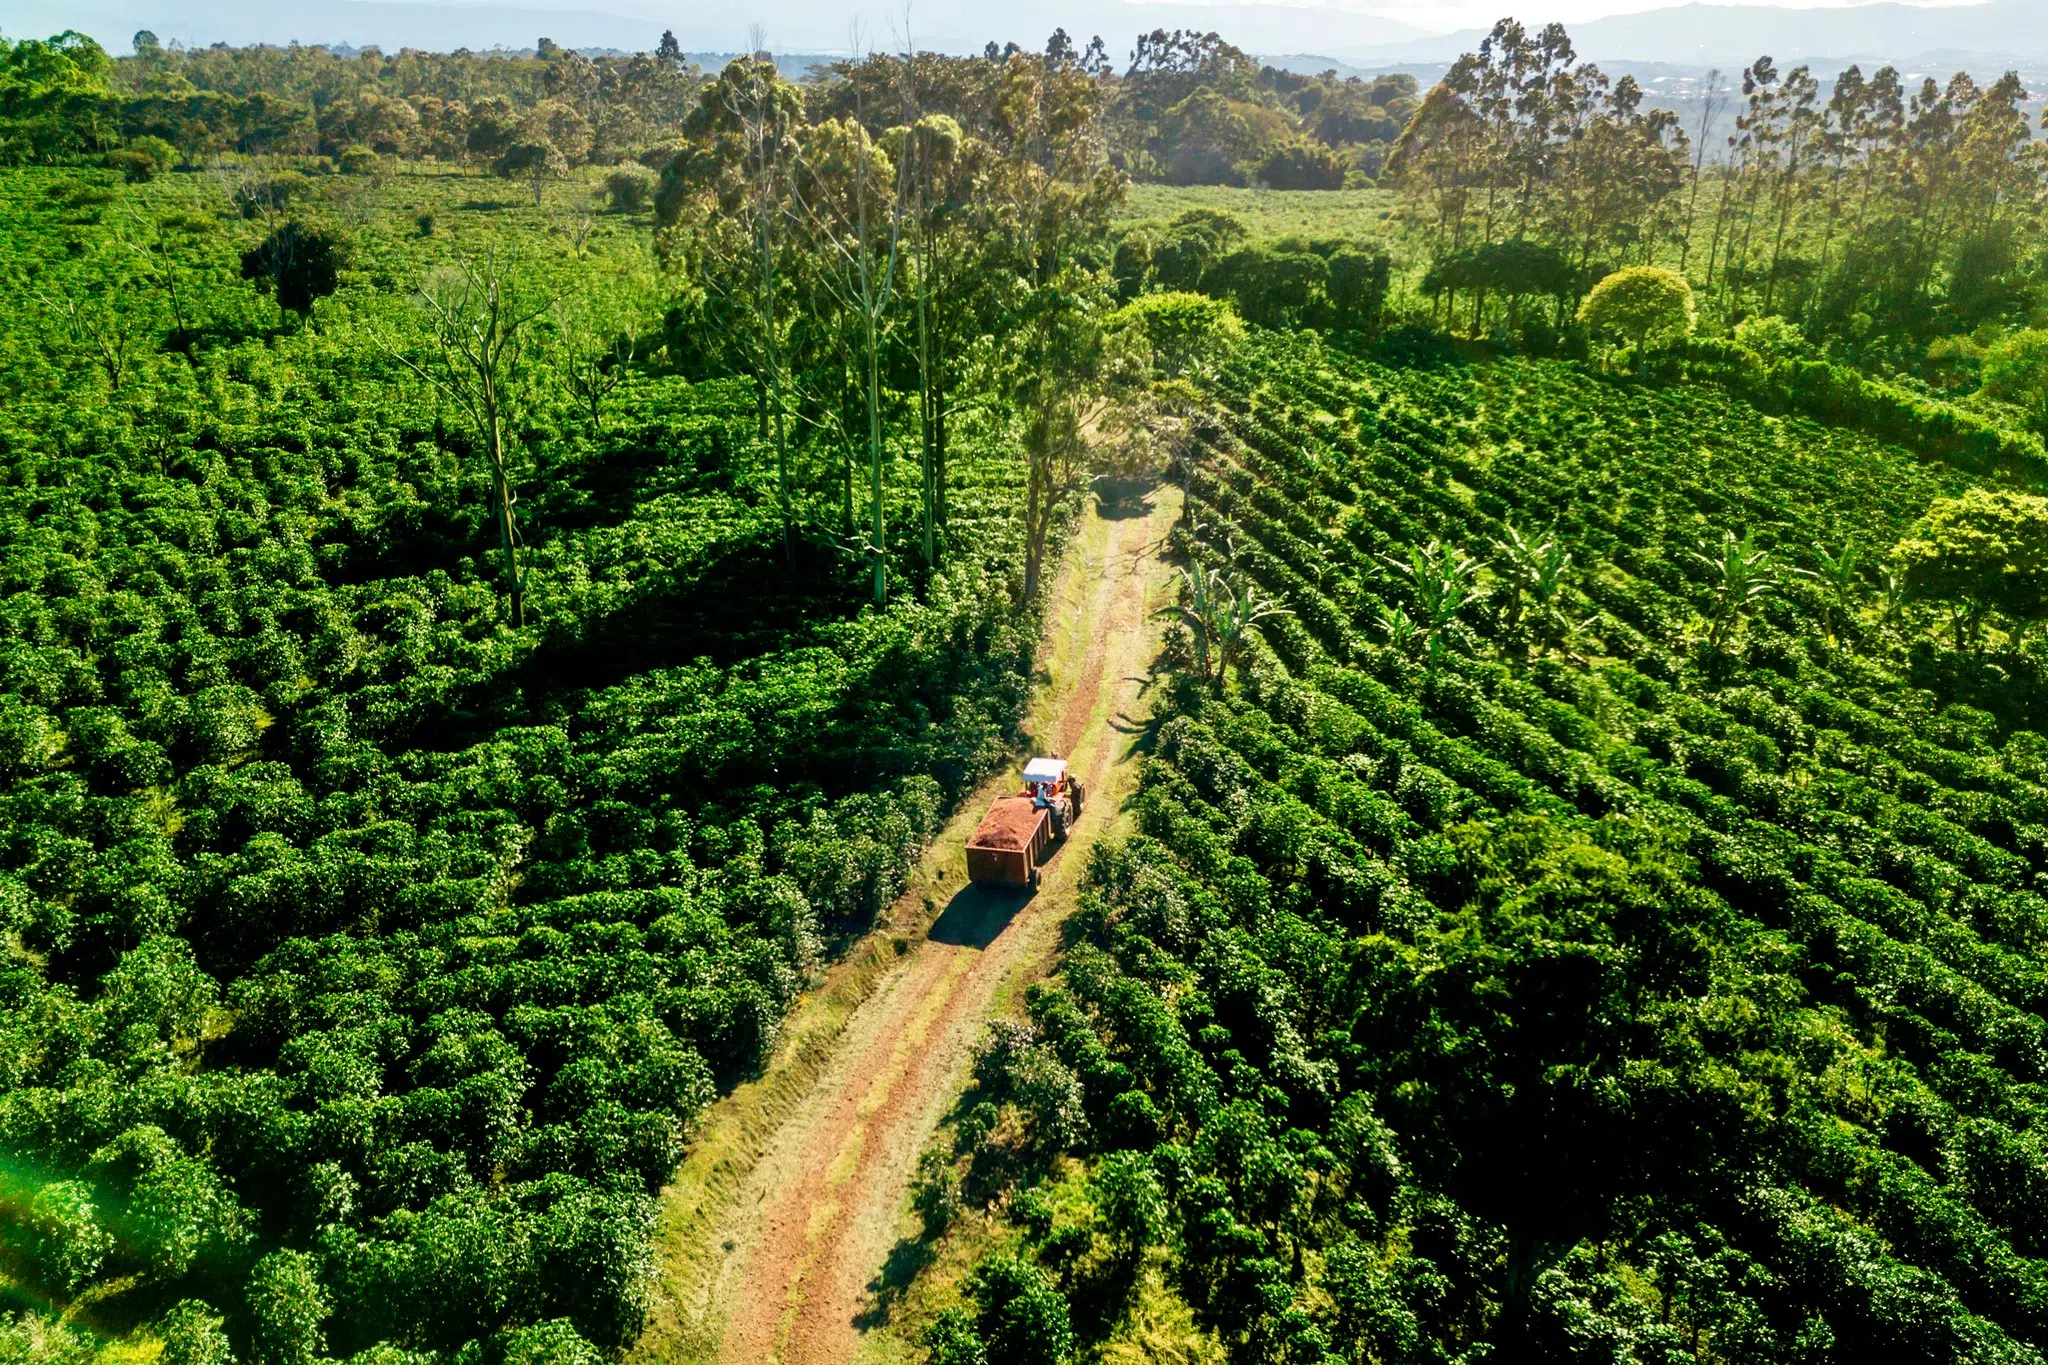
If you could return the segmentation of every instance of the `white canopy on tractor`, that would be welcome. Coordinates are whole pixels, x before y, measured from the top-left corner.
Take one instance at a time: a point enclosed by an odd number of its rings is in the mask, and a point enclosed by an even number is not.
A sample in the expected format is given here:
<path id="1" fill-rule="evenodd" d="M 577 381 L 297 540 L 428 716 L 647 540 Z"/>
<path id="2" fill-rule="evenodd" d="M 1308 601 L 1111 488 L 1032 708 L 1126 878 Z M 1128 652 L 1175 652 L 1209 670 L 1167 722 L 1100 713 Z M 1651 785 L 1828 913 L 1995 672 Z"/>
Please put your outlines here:
<path id="1" fill-rule="evenodd" d="M 1027 784 L 1057 785 L 1066 774 L 1067 764 L 1065 760 L 1043 757 L 1034 757 L 1023 768 L 1023 781 Z"/>

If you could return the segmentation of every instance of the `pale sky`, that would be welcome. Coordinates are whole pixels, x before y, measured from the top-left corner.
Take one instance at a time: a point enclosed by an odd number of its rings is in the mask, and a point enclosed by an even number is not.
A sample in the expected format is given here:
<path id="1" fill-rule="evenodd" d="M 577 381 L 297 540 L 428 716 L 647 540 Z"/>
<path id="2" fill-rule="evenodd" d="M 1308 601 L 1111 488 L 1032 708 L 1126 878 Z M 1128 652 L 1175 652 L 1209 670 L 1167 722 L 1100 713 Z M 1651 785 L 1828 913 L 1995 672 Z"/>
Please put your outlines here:
<path id="1" fill-rule="evenodd" d="M 1671 7 L 1687 0 L 1534 0 L 1408 0 L 1404 3 L 1373 3 L 1369 0 L 1267 0 L 1271 3 L 1312 8 L 1320 6 L 1379 15 L 1428 30 L 1441 32 L 1487 26 L 1507 13 L 1536 23 L 1556 20 L 1568 23 Z M 1876 2 L 1872 0 L 1709 0 L 1716 4 L 1747 5 L 1761 8 L 1810 9 L 1848 8 Z M 1980 0 L 1900 0 L 1921 8 L 1975 4 Z M 1182 3 L 1208 4 L 1213 0 L 1178 0 Z M 2048 12 L 2048 0 L 2042 0 L 2044 12 Z"/>
<path id="2" fill-rule="evenodd" d="M 947 51 L 975 51 L 990 39 L 1037 45 L 1058 26 L 1081 40 L 1100 33 L 1121 62 L 1135 34 L 1154 28 L 1210 28 L 1255 53 L 1371 54 L 1452 30 L 1482 29 L 1506 14 L 1533 26 L 1557 20 L 1576 27 L 1594 19 L 1683 5 L 1686 0 L 384 0 L 0 0 L 0 29 L 12 34 L 51 33 L 76 26 L 121 52 L 139 27 L 190 43 L 306 41 L 444 48 L 528 45 L 541 32 L 573 46 L 643 48 L 670 27 L 688 52 L 731 52 L 744 46 L 757 23 L 773 50 L 792 53 L 895 49 L 905 40 Z M 1966 0 L 1921 0 L 1920 12 L 1901 15 L 1894 4 L 1865 21 L 1825 19 L 1763 21 L 1778 34 L 1765 49 L 1840 56 L 1841 48 L 1901 58 L 1950 46 L 2024 53 L 2048 60 L 2048 0 L 1993 0 L 1969 22 L 1919 16 Z M 1721 65 L 1759 42 L 1756 23 L 1679 11 L 1671 21 L 1606 39 L 1605 57 L 1665 60 L 1705 59 Z M 1776 12 L 1853 9 L 1857 0 L 1714 0 Z"/>

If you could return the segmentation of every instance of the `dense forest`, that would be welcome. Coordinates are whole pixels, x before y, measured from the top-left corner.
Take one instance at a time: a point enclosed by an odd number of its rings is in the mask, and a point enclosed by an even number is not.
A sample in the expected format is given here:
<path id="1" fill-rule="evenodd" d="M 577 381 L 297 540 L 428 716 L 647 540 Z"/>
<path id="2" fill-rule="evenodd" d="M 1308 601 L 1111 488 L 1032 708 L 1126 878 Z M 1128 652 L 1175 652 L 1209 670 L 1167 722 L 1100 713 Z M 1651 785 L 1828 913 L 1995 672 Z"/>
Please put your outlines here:
<path id="1" fill-rule="evenodd" d="M 799 86 L 758 55 L 700 73 L 668 41 L 638 56 L 166 48 L 144 33 L 119 61 L 75 33 L 0 49 L 0 1352 L 7 1360 L 195 1365 L 593 1365 L 632 1346 L 649 1310 L 652 1205 L 706 1107 L 761 1065 L 794 998 L 879 915 L 959 799 L 1016 757 L 1053 564 L 1095 477 L 1178 484 L 1180 578 L 1138 795 L 1094 853 L 1057 973 L 993 1027 L 913 1197 L 923 1227 L 893 1301 L 905 1349 L 941 1365 L 1105 1360 L 1142 1325 L 1187 1357 L 1279 1362 L 2039 1360 L 2048 1346 L 2048 801 L 2048 153 L 2019 80 L 1815 74 L 1760 58 L 1730 84 L 1735 134 L 1720 148 L 1575 56 L 1565 31 L 1504 23 L 1434 89 L 1267 69 L 1212 33 L 1145 34 L 1120 69 L 1100 42 L 847 59 Z M 1373 193 L 1322 231 L 1263 236 L 1222 195 Z M 1215 187 L 1215 203 L 1137 219 L 1131 183 Z"/>

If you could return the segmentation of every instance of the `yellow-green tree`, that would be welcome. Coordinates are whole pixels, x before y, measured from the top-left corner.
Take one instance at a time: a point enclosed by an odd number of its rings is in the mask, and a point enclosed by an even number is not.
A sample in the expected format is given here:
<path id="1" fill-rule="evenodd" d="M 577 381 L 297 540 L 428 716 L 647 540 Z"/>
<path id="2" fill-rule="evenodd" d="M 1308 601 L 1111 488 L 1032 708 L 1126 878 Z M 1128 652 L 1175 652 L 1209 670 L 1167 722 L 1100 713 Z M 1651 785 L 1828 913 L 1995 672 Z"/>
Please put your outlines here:
<path id="1" fill-rule="evenodd" d="M 1907 598 L 1947 603 L 1955 609 L 1956 644 L 1960 650 L 1970 641 L 1987 613 L 1995 611 L 2023 626 L 2048 616 L 2048 499 L 2007 489 L 1972 488 L 1957 498 L 1937 498 L 1894 549 Z"/>
<path id="2" fill-rule="evenodd" d="M 1639 358 L 1648 343 L 1690 335 L 1697 314 L 1692 291 L 1685 277 L 1668 268 L 1653 266 L 1630 266 L 1613 272 L 1601 280 L 1582 303 L 1577 318 L 1591 329 L 1621 334 L 1636 348 Z"/>

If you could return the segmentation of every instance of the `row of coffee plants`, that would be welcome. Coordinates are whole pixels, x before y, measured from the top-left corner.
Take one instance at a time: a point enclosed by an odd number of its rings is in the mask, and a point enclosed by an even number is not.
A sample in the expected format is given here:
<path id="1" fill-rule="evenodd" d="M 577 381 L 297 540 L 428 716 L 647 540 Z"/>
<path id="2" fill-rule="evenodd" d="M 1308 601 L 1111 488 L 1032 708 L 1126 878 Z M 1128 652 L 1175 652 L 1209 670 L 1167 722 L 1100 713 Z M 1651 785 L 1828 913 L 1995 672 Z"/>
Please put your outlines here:
<path id="1" fill-rule="evenodd" d="M 1026 693 L 1035 629 L 1016 599 L 1018 474 L 970 426 L 954 464 L 948 564 L 878 611 L 822 532 L 786 545 L 752 386 L 615 362 L 598 408 L 539 370 L 512 419 L 528 616 L 516 627 L 502 592 L 487 465 L 458 422 L 391 354 L 409 324 L 404 291 L 456 250 L 523 252 L 532 294 L 623 287 L 647 252 L 644 225 L 553 238 L 514 229 L 436 178 L 396 179 L 358 207 L 353 260 L 306 326 L 284 324 L 233 267 L 235 223 L 199 212 L 199 182 L 117 187 L 103 213 L 80 215 L 59 174 L 27 171 L 0 180 L 6 409 L 0 420 L 0 1194 L 5 1354 L 85 1357 L 99 1339 L 139 1334 L 185 1365 L 298 1365 L 329 1358 L 589 1361 L 632 1340 L 646 1302 L 652 1203 L 697 1112 L 763 1056 L 789 1003 L 831 944 L 889 902 L 956 795 L 1007 755 Z"/>
<path id="2" fill-rule="evenodd" d="M 2035 731 L 2046 675 L 2030 650 L 1954 649 L 1882 572 L 1891 550 L 1936 499 L 1962 493 L 1973 476 L 1844 430 L 1762 413 L 1715 387 L 1637 387 L 1545 362 L 1393 371 L 1295 339 L 1263 338 L 1212 383 L 1219 414 L 1189 475 L 1187 666 L 1161 712 L 1129 839 L 1100 847 L 1063 973 L 1031 994 L 1031 1024 L 993 1037 L 955 1127 L 957 1156 L 928 1172 L 925 1206 L 981 1200 L 1006 1207 L 1015 1236 L 928 1334 L 936 1360 L 963 1361 L 1031 1323 L 1039 1339 L 1113 1337 L 1149 1283 L 1170 1285 L 1235 1359 L 1276 1362 L 2041 1360 L 2048 1335 L 2048 741 Z M 1217 583 L 1253 628 L 1228 676 L 1210 648 L 1232 623 L 1199 607 Z"/>

